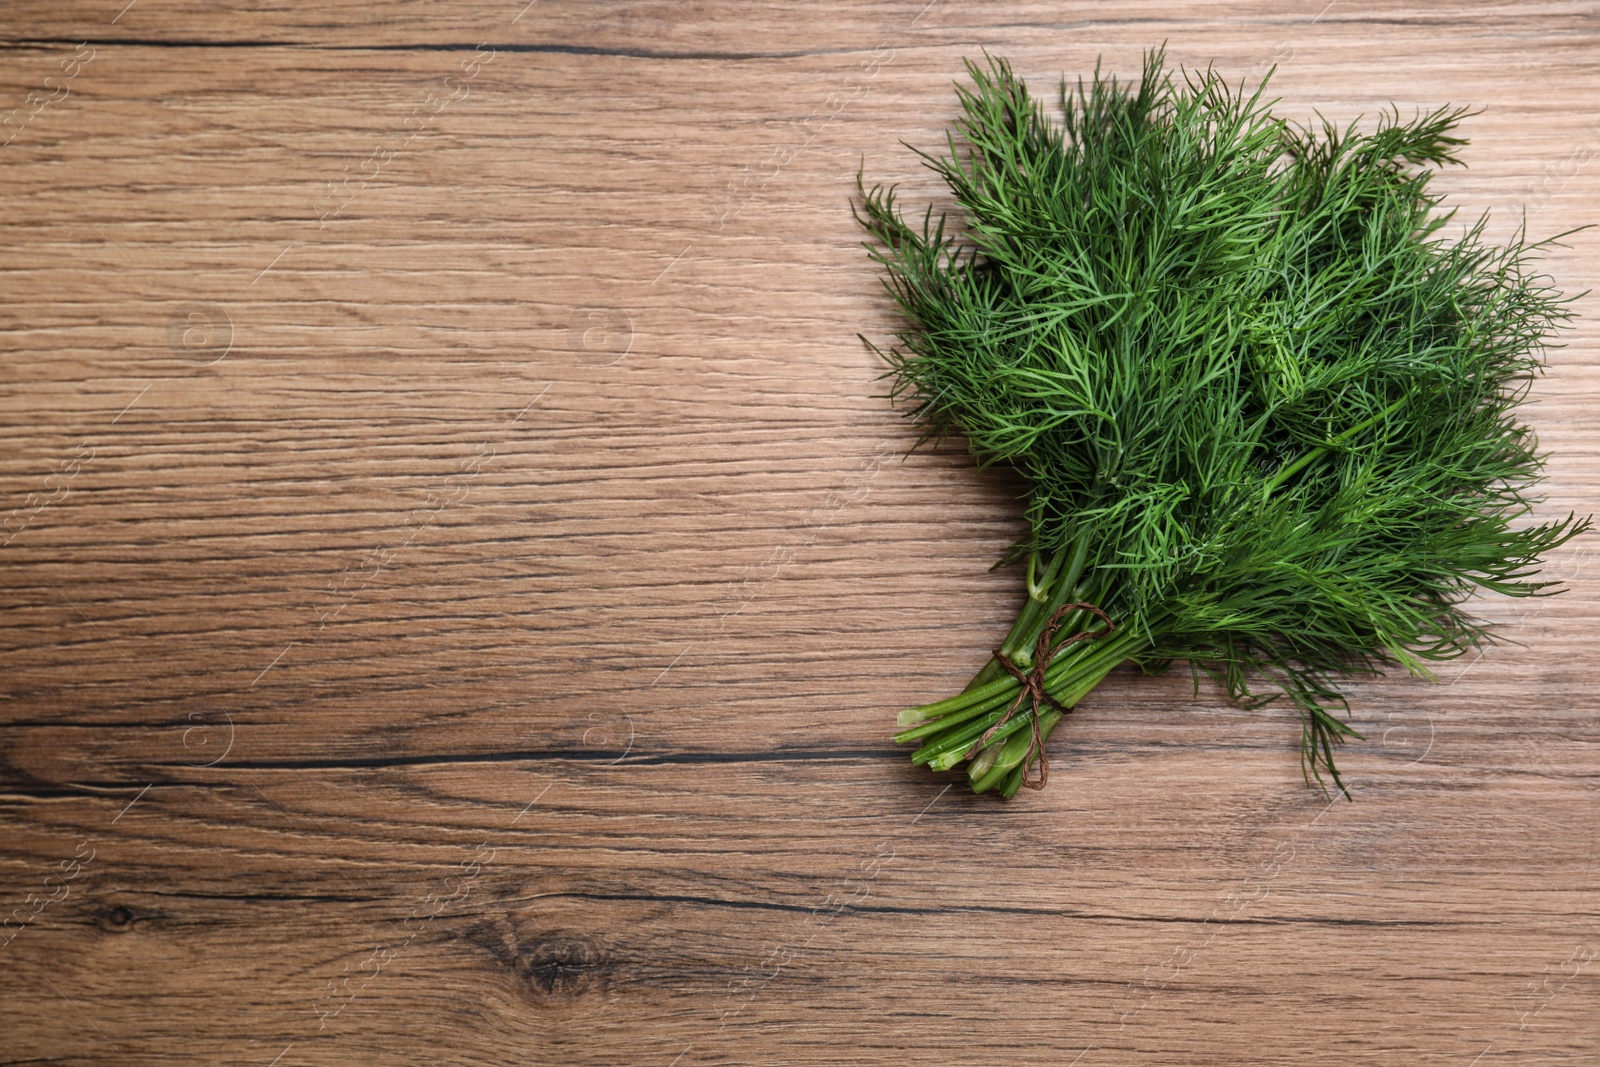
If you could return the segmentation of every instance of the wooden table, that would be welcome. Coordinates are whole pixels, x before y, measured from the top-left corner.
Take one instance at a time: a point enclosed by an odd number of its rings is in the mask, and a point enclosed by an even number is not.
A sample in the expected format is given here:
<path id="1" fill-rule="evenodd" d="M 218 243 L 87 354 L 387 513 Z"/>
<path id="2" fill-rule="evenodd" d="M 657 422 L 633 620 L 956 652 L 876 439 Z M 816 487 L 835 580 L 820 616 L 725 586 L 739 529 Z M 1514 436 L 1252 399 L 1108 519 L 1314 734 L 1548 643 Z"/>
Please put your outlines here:
<path id="1" fill-rule="evenodd" d="M 857 332 L 882 340 L 896 323 L 847 207 L 857 169 L 924 196 L 931 180 L 899 141 L 934 148 L 952 117 L 961 58 L 990 48 L 1031 78 L 1136 68 L 1145 47 L 1252 81 L 1274 64 L 1285 114 L 1471 103 L 1469 166 L 1441 178 L 1457 206 L 1545 235 L 1595 220 L 1600 181 L 1600 15 L 1593 4 L 872 2 L 848 4 L 431 0 L 353 8 L 299 0 L 10 0 L 0 15 L 4 282 L 0 710 L 0 1062 L 8 1064 L 1022 1064 L 1592 1064 L 1600 1062 L 1600 733 L 1593 536 L 1551 561 L 1571 591 L 1550 601 L 1483 604 L 1517 642 L 1447 669 L 1441 687 L 1398 677 L 1352 687 L 1359 741 L 1342 758 L 1357 801 L 1330 803 L 1300 782 L 1291 711 L 1244 711 L 1182 677 L 1116 675 L 1057 733 L 1051 788 L 1004 806 L 912 768 L 888 738 L 895 708 L 948 693 L 980 662 L 1017 608 L 1017 575 L 986 568 L 1019 531 L 1007 484 L 975 473 L 958 447 L 901 457 L 916 432 L 894 416 Z M 1600 312 L 1591 296 L 1527 413 L 1552 455 L 1545 516 L 1596 510 Z M 1600 232 L 1553 249 L 1548 267 L 1568 292 L 1600 286 Z"/>

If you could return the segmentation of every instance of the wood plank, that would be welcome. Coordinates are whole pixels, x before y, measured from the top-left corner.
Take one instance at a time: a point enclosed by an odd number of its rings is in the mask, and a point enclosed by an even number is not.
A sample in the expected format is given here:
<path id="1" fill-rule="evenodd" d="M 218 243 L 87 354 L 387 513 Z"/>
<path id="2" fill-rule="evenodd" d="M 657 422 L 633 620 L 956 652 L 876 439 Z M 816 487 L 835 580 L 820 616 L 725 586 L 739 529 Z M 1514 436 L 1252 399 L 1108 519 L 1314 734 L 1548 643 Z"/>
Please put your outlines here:
<path id="1" fill-rule="evenodd" d="M 1469 167 L 1441 177 L 1456 204 L 1547 235 L 1590 222 L 1600 145 L 1597 27 L 1590 4 L 1113 4 L 504 4 L 21 3 L 0 14 L 0 100 L 57 97 L 0 136 L 6 227 L 0 237 L 0 512 L 12 516 L 0 554 L 0 915 L 0 1060 L 7 1062 L 426 1063 L 881 1064 L 923 1053 L 950 1062 L 1472 1064 L 1591 1062 L 1600 1048 L 1595 581 L 1589 537 L 1552 562 L 1570 592 L 1532 605 L 1484 603 L 1515 641 L 1448 669 L 1439 687 L 1395 676 L 1350 687 L 1360 741 L 1342 759 L 1357 801 L 1331 805 L 1301 784 L 1288 711 L 1244 711 L 1184 677 L 1117 674 L 1059 732 L 1050 789 L 1003 806 L 913 769 L 888 739 L 894 710 L 961 685 L 1015 613 L 1016 575 L 987 568 L 1020 531 L 1005 480 L 975 473 L 957 448 L 915 452 L 856 333 L 882 338 L 896 323 L 846 208 L 857 169 L 924 197 L 934 189 L 900 142 L 936 145 L 951 117 L 961 58 L 990 47 L 1032 79 L 1134 66 L 1147 46 L 1248 79 L 1271 66 L 1287 115 L 1471 103 Z M 1588 301 L 1529 413 L 1551 455 L 1545 514 L 1595 510 L 1600 342 Z M 1549 270 L 1571 292 L 1600 282 L 1600 237 L 1586 230 L 1551 252 Z"/>

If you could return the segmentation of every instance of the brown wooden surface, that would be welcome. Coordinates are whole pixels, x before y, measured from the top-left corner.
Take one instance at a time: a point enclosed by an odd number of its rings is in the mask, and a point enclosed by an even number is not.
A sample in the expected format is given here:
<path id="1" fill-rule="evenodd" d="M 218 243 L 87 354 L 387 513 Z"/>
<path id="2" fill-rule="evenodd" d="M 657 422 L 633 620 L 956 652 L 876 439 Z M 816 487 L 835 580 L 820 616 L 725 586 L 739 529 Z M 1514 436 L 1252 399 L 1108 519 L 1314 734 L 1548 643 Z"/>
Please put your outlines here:
<path id="1" fill-rule="evenodd" d="M 1017 607 L 1017 576 L 986 568 L 1018 530 L 1008 493 L 954 450 L 898 458 L 914 435 L 892 415 L 856 331 L 881 338 L 895 323 L 846 208 L 854 172 L 930 189 L 901 140 L 932 146 L 951 117 L 960 59 L 991 48 L 1032 78 L 1136 68 L 1142 49 L 1165 40 L 1175 60 L 1254 78 L 1274 62 L 1286 114 L 1471 103 L 1469 166 L 1441 179 L 1458 205 L 1547 234 L 1597 220 L 1600 169 L 1600 16 L 1594 4 L 1124 3 L 400 3 L 9 0 L 0 16 L 0 105 L 18 110 L 0 150 L 0 514 L 0 724 L 0 1064 L 895 1064 L 1600 1063 L 1600 754 L 1594 537 L 1553 561 L 1572 591 L 1532 607 L 1485 604 L 1518 642 L 1446 671 L 1446 686 L 1395 678 L 1353 686 L 1360 741 L 1341 760 L 1358 800 L 1330 805 L 1300 784 L 1289 712 L 1245 712 L 1180 677 L 1114 676 L 1057 735 L 1051 788 L 1004 806 L 914 770 L 887 739 L 895 708 L 948 693 L 980 662 Z M 1597 510 L 1600 317 L 1592 296 L 1529 411 L 1552 457 L 1545 514 Z M 1600 232 L 1553 251 L 1549 267 L 1569 292 L 1600 286 Z"/>

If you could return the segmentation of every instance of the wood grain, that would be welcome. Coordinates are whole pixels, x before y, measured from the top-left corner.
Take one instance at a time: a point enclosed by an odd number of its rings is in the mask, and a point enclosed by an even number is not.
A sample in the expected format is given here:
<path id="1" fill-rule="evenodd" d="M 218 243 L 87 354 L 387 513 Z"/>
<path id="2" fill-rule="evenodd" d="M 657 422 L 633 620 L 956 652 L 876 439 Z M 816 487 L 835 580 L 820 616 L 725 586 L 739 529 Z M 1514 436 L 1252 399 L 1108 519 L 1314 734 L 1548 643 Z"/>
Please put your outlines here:
<path id="1" fill-rule="evenodd" d="M 1016 576 L 987 568 L 1018 531 L 1009 487 L 950 450 L 912 454 L 856 332 L 881 338 L 895 323 L 846 208 L 856 171 L 933 192 L 908 150 L 943 136 L 961 58 L 988 47 L 1034 78 L 1135 67 L 1162 40 L 1175 61 L 1273 81 L 1289 115 L 1471 104 L 1469 166 L 1441 179 L 1462 211 L 1548 235 L 1593 221 L 1600 178 L 1600 16 L 1592 4 L 1128 3 L 409 3 L 15 2 L 0 13 L 3 208 L 0 388 L 0 695 L 0 1063 L 892 1064 L 919 1056 L 953 1064 L 1544 1064 L 1600 1062 L 1600 741 L 1592 537 L 1552 561 L 1570 592 L 1531 606 L 1484 602 L 1514 641 L 1449 670 L 1440 686 L 1394 677 L 1352 687 L 1362 740 L 1342 760 L 1358 800 L 1331 805 L 1300 784 L 1289 712 L 1242 710 L 1182 678 L 1116 674 L 1057 735 L 1051 788 L 1003 806 L 914 770 L 887 739 L 895 708 L 944 694 L 977 665 L 1016 609 Z M 1600 494 L 1600 333 L 1590 297 L 1528 413 L 1550 453 L 1547 514 L 1594 511 Z M 1600 285 L 1600 236 L 1585 230 L 1551 251 L 1548 269 L 1569 292 Z"/>

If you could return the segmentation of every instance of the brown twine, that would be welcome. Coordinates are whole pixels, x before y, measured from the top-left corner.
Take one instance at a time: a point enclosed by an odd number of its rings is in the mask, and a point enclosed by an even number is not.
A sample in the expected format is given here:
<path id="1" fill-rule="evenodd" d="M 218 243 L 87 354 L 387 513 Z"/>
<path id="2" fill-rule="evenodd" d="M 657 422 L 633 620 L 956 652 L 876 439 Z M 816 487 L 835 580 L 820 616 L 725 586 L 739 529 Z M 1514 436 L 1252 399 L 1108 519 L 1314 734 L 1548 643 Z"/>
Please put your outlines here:
<path id="1" fill-rule="evenodd" d="M 997 649 L 993 654 L 1002 667 L 1022 684 L 1022 690 L 1003 716 L 977 741 L 963 758 L 969 759 L 979 752 L 1019 709 L 1025 700 L 1031 697 L 1033 714 L 1030 746 L 1024 758 L 1022 785 L 1035 789 L 1043 789 L 1048 781 L 1048 760 L 1040 732 L 1039 721 L 1042 706 L 1047 704 L 1065 714 L 1068 710 L 1045 691 L 1045 672 L 1056 654 L 1068 646 L 1084 639 L 1097 639 L 1116 630 L 1115 624 L 1102 609 L 1087 603 L 1072 603 L 1058 607 L 1038 637 L 1031 671 L 1024 673 Z M 1105 630 L 1083 630 L 1055 643 L 1055 633 L 1064 617 L 1080 609 L 1095 615 L 1105 624 Z M 1027 777 L 1036 757 L 1040 774 L 1036 780 Z"/>

